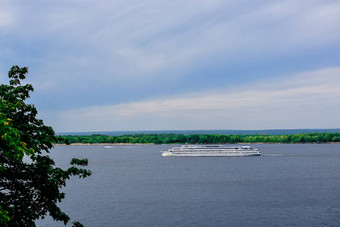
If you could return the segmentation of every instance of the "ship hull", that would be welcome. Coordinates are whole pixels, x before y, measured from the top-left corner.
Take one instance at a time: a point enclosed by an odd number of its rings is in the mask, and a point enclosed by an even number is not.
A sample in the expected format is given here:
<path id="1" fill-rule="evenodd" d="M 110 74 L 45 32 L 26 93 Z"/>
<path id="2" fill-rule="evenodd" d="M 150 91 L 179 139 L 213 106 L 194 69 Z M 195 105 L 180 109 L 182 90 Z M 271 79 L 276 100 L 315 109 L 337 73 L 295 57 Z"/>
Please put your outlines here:
<path id="1" fill-rule="evenodd" d="M 237 157 L 254 156 L 259 156 L 262 154 L 258 153 L 244 153 L 226 154 L 215 154 L 211 153 L 211 154 L 189 153 L 182 153 L 182 154 L 167 152 L 163 152 L 162 155 L 163 156 L 181 157 Z"/>

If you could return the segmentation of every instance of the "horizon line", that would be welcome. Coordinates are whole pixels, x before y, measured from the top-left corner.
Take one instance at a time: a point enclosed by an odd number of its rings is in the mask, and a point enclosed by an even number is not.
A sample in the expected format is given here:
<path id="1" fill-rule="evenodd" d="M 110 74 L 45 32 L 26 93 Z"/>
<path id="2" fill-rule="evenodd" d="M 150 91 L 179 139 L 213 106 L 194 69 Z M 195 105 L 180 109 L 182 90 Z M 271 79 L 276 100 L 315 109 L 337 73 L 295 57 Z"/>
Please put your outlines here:
<path id="1" fill-rule="evenodd" d="M 199 131 L 204 132 L 204 131 L 209 132 L 213 131 L 238 132 L 246 131 L 249 132 L 274 131 L 303 131 L 301 130 L 310 131 L 320 131 L 324 130 L 327 131 L 332 130 L 339 131 L 340 133 L 340 128 L 298 128 L 294 129 L 292 128 L 284 129 L 280 128 L 282 129 L 178 129 L 180 130 L 172 129 L 151 130 L 118 130 L 106 131 L 108 130 L 102 131 L 76 131 L 60 132 L 56 132 L 57 135 L 67 135 L 67 133 L 72 134 L 80 133 L 81 134 L 90 134 L 111 133 L 120 133 L 118 134 L 125 133 L 133 133 L 144 132 L 142 133 L 149 132 L 151 133 L 156 132 L 195 132 Z"/>

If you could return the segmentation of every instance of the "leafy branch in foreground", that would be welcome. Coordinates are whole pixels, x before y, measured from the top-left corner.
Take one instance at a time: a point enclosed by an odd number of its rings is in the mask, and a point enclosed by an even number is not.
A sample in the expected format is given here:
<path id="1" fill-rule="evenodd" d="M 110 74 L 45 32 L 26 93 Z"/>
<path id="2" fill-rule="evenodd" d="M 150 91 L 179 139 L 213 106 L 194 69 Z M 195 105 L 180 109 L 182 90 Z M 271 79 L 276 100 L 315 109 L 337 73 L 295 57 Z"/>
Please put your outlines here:
<path id="1" fill-rule="evenodd" d="M 0 87 L 0 222 L 1 226 L 35 226 L 35 220 L 44 218 L 47 214 L 57 221 L 62 221 L 66 225 L 71 218 L 59 208 L 57 204 L 63 200 L 66 195 L 59 190 L 66 185 L 66 181 L 72 176 L 87 177 L 92 173 L 88 170 L 79 168 L 73 166 L 65 170 L 55 167 L 55 163 L 48 155 L 50 150 L 54 144 L 65 140 L 56 136 L 55 133 L 51 127 L 44 125 L 43 121 L 36 118 L 37 114 L 37 110 L 33 105 L 25 103 L 25 99 L 29 98 L 29 93 L 33 91 L 33 86 L 29 84 L 23 85 L 20 82 L 25 79 L 25 75 L 28 71 L 26 67 L 22 68 L 14 65 L 8 73 L 10 80 L 8 85 L 1 84 Z M 71 165 L 79 165 L 86 166 L 88 162 L 87 159 L 80 160 L 72 158 Z M 74 226 L 81 226 L 80 222 L 74 222 Z"/>

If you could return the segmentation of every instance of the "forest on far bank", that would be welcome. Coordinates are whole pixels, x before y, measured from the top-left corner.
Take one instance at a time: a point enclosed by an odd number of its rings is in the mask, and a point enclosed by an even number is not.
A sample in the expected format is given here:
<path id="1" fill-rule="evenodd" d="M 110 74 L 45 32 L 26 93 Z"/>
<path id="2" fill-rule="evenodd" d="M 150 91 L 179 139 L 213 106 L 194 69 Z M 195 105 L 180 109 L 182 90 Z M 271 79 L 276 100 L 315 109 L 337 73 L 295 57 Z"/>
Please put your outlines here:
<path id="1" fill-rule="evenodd" d="M 69 144 L 76 143 L 91 144 L 102 143 L 118 143 L 141 144 L 217 144 L 224 144 L 247 143 L 325 143 L 340 142 L 340 133 L 312 133 L 288 135 L 263 135 L 259 134 L 253 135 L 230 135 L 208 134 L 199 134 L 189 135 L 170 133 L 166 133 L 162 134 L 140 134 L 116 136 L 112 136 L 97 134 L 76 136 L 78 135 L 70 135 L 62 136 Z"/>

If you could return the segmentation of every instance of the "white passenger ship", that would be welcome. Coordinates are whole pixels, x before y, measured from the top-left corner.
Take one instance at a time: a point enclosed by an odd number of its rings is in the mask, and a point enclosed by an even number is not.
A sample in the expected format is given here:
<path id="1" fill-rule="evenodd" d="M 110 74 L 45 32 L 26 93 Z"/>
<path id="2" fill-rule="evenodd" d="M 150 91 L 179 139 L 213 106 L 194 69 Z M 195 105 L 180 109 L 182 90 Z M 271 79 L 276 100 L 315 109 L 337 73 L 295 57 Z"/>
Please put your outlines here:
<path id="1" fill-rule="evenodd" d="M 180 147 L 174 147 L 170 149 L 167 151 L 160 151 L 162 152 L 162 156 L 188 156 L 192 157 L 193 156 L 202 157 L 207 156 L 205 157 L 216 156 L 236 157 L 243 156 L 257 156 L 261 155 L 260 151 L 257 149 L 250 146 L 240 146 L 226 147 L 222 145 L 183 145 Z"/>

